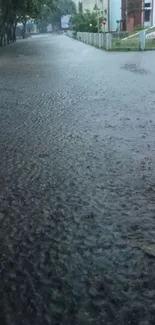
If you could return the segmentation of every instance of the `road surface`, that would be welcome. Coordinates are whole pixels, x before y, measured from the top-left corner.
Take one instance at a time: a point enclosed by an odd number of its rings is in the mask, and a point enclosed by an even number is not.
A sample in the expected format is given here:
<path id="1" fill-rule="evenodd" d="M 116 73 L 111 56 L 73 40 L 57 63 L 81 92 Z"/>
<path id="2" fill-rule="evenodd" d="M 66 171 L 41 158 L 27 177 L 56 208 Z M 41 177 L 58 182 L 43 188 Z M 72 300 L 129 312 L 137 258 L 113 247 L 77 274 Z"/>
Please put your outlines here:
<path id="1" fill-rule="evenodd" d="M 50 35 L 27 39 L 0 51 L 0 234 L 0 325 L 7 325 L 128 325 L 149 325 L 155 323 L 155 218 L 155 67 L 154 52 L 116 53 L 107 53 L 61 35 Z"/>

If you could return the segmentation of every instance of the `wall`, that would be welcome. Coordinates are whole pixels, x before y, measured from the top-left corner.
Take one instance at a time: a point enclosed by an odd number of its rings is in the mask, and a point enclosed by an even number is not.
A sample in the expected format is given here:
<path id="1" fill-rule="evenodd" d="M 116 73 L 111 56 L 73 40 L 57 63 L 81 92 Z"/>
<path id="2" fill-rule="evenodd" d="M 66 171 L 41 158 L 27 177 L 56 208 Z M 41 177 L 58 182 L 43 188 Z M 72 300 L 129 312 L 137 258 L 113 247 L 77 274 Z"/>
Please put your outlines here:
<path id="1" fill-rule="evenodd" d="M 133 32 L 134 28 L 134 17 L 129 17 L 128 22 L 128 32 L 131 33 Z"/>
<path id="2" fill-rule="evenodd" d="M 155 26 L 155 1 L 153 0 L 152 0 L 153 2 L 152 7 L 153 5 L 153 10 L 152 21 L 152 25 Z"/>
<path id="3" fill-rule="evenodd" d="M 108 12 L 108 0 L 84 0 L 82 1 L 83 5 L 83 12 L 86 12 L 88 10 L 92 12 L 94 9 L 94 8 L 96 4 L 98 9 L 99 7 L 99 11 L 100 9 L 102 15 L 105 16 L 106 14 L 105 10 L 106 11 Z"/>
<path id="4" fill-rule="evenodd" d="M 122 15 L 121 14 L 121 0 L 110 0 L 109 3 L 109 19 L 110 31 L 116 31 L 117 27 L 116 19 L 117 20 L 121 20 Z"/>
<path id="5" fill-rule="evenodd" d="M 144 6 L 143 4 L 145 0 L 128 0 L 128 19 L 129 23 L 134 20 L 134 27 L 138 25 L 142 25 L 143 23 L 143 12 L 142 7 Z M 122 0 L 122 14 L 123 26 L 123 30 L 125 30 L 127 29 L 126 22 L 126 0 Z M 131 24 L 130 25 L 131 27 Z"/>
<path id="6" fill-rule="evenodd" d="M 144 7 L 145 9 L 143 14 L 143 18 L 144 26 L 146 27 L 150 27 L 152 24 L 152 17 L 153 19 L 152 15 L 153 11 L 152 13 L 152 0 L 145 0 L 144 3 Z"/>
<path id="7" fill-rule="evenodd" d="M 145 9 L 146 11 L 147 9 L 148 8 L 148 11 L 150 8 L 150 21 L 148 22 L 144 21 L 144 25 L 147 26 L 155 26 L 155 0 L 145 0 L 145 7 L 148 3 L 151 5 Z"/>
<path id="8" fill-rule="evenodd" d="M 87 10 L 93 11 L 95 5 L 95 1 L 91 0 L 84 0 L 82 1 L 83 5 L 83 12 L 85 12 Z"/>

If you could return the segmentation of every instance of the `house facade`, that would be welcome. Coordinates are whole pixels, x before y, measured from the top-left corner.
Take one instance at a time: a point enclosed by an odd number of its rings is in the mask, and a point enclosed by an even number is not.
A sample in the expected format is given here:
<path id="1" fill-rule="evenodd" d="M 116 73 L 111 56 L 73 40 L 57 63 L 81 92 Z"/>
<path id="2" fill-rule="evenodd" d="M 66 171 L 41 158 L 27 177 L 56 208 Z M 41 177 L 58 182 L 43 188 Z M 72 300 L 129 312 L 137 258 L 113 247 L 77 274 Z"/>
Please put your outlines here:
<path id="1" fill-rule="evenodd" d="M 74 0 L 75 4 L 76 4 L 77 12 L 81 12 L 86 13 L 87 11 L 94 12 L 92 11 L 96 12 L 99 18 L 103 17 L 103 20 L 106 20 L 105 30 L 108 31 L 109 29 L 109 0 L 83 0 L 77 1 L 79 0 Z"/>
<path id="2" fill-rule="evenodd" d="M 143 14 L 142 18 L 144 26 L 155 26 L 155 11 L 154 0 L 145 0 L 144 14 Z"/>
<path id="3" fill-rule="evenodd" d="M 135 27 L 138 26 L 142 26 L 146 27 L 155 26 L 155 8 L 154 4 L 155 0 L 122 0 L 122 16 L 123 30 L 127 30 L 131 33 Z"/>
<path id="4" fill-rule="evenodd" d="M 117 21 L 120 21 L 121 23 L 122 17 L 122 13 L 121 8 L 122 0 L 109 0 L 109 30 L 112 31 L 116 31 L 118 27 L 118 25 Z"/>
<path id="5" fill-rule="evenodd" d="M 105 27 L 105 31 L 116 31 L 118 27 L 118 21 L 122 21 L 120 25 L 122 30 L 126 31 L 133 32 L 134 28 L 138 26 L 142 26 L 146 27 L 155 26 L 155 0 L 74 0 L 78 12 L 96 11 L 100 17 L 105 18 L 107 22 Z"/>

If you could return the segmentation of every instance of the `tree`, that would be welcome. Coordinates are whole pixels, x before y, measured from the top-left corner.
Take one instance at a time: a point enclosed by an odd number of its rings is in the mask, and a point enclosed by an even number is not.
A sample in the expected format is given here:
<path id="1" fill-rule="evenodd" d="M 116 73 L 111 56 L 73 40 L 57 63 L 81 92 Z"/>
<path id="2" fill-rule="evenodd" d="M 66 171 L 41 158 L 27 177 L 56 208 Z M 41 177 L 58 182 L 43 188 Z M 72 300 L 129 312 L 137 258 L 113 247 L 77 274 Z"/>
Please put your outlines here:
<path id="1" fill-rule="evenodd" d="M 74 2 L 70 0 L 60 0 L 58 1 L 58 5 L 57 9 L 61 15 L 69 15 L 67 14 L 71 15 L 76 13 L 76 7 L 75 2 Z"/>
<path id="2" fill-rule="evenodd" d="M 58 22 L 59 24 L 61 20 L 61 16 L 66 15 L 72 15 L 76 14 L 76 6 L 74 1 L 70 0 L 58 0 L 55 9 L 52 14 L 52 21 L 54 22 Z"/>
<path id="3" fill-rule="evenodd" d="M 52 19 L 53 15 L 53 11 L 52 10 L 54 9 L 52 9 L 48 6 L 44 4 L 42 7 L 39 19 L 36 20 L 37 25 L 39 30 L 43 30 L 42 31 L 46 30 L 47 26 L 50 24 L 51 24 Z"/>
<path id="4" fill-rule="evenodd" d="M 92 13 L 88 11 L 87 13 L 80 13 L 71 17 L 70 24 L 73 30 L 83 32 L 97 32 L 98 28 L 97 18 L 97 14 L 93 12 L 94 13 Z"/>
<path id="5" fill-rule="evenodd" d="M 26 29 L 26 24 L 28 19 L 36 19 L 40 15 L 44 2 L 43 0 L 11 0 L 14 1 L 14 9 L 16 12 L 16 17 L 19 19 L 17 20 L 23 23 L 23 38 L 25 37 Z"/>
<path id="6" fill-rule="evenodd" d="M 0 45 L 6 45 L 6 43 L 14 42 L 16 39 L 16 27 L 18 22 L 23 22 L 23 37 L 25 37 L 26 28 L 26 24 L 27 20 L 32 19 L 40 19 L 45 20 L 49 21 L 53 18 L 53 13 L 59 13 L 59 15 L 63 13 L 67 13 L 73 10 L 74 12 L 74 6 L 75 6 L 71 0 L 0 0 Z"/>

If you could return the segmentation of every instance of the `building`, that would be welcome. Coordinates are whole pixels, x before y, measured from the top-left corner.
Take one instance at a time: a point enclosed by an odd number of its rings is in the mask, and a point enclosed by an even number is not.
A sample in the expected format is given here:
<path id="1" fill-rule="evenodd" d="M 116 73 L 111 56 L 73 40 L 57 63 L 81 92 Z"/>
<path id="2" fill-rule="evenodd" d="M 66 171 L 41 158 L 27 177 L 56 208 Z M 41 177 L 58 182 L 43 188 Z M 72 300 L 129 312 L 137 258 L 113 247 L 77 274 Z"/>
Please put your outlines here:
<path id="1" fill-rule="evenodd" d="M 154 2 L 155 0 L 122 0 L 122 20 L 123 30 L 128 30 L 129 32 L 133 31 L 135 27 L 142 26 L 147 27 L 154 26 L 155 24 L 155 9 Z"/>
<path id="2" fill-rule="evenodd" d="M 122 15 L 121 7 L 122 5 L 122 0 L 74 0 L 75 4 L 76 4 L 77 12 L 85 12 L 88 10 L 92 12 L 96 6 L 99 10 L 99 13 L 100 17 L 106 18 L 107 24 L 106 22 L 105 30 L 108 31 L 116 31 L 118 27 L 118 23 L 116 22 L 120 21 L 121 23 Z"/>
<path id="3" fill-rule="evenodd" d="M 145 4 L 144 13 L 142 17 L 144 26 L 155 26 L 155 11 L 154 0 L 145 0 Z"/>
<path id="4" fill-rule="evenodd" d="M 105 31 L 115 31 L 119 28 L 125 31 L 132 32 L 137 27 L 142 26 L 147 27 L 151 26 L 155 26 L 155 0 L 74 0 L 75 4 L 76 4 L 77 12 L 81 12 L 94 11 L 97 7 L 99 17 L 103 17 L 107 22 L 105 27 Z"/>
<path id="5" fill-rule="evenodd" d="M 127 30 L 130 32 L 132 32 L 136 26 L 141 26 L 142 24 L 142 20 L 144 4 L 142 3 L 146 0 L 122 0 L 122 26 L 123 30 Z"/>
<path id="6" fill-rule="evenodd" d="M 87 11 L 94 12 L 92 11 L 96 12 L 99 18 L 103 18 L 103 20 L 106 20 L 105 31 L 108 31 L 109 29 L 109 0 L 83 0 L 77 1 L 79 0 L 74 0 L 74 1 L 76 5 L 77 12 L 81 12 L 86 13 Z"/>
<path id="7" fill-rule="evenodd" d="M 102 15 L 107 15 L 108 7 L 108 0 L 83 0 L 81 1 L 82 7 L 83 12 L 86 12 L 87 10 L 91 11 L 91 12 L 95 10 L 95 8 L 98 8 Z"/>
<path id="8" fill-rule="evenodd" d="M 119 29 L 121 26 L 122 15 L 121 8 L 122 3 L 120 2 L 123 0 L 109 0 L 109 30 L 112 31 L 116 31 L 118 27 Z M 120 21 L 120 24 L 118 24 L 118 21 Z"/>

